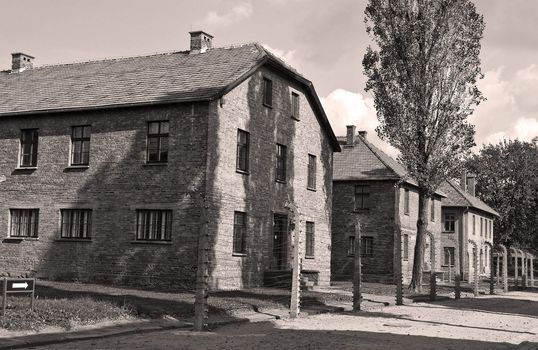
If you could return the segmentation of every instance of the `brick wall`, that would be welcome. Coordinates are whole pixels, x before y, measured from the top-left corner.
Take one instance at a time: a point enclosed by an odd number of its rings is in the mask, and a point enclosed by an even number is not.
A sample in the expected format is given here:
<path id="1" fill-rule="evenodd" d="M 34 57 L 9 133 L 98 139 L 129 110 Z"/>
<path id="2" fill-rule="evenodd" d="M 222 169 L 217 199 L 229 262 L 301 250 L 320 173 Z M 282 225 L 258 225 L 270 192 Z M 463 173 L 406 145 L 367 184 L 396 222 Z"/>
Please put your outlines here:
<path id="1" fill-rule="evenodd" d="M 211 280 L 213 288 L 230 289 L 261 285 L 264 271 L 274 268 L 272 257 L 273 217 L 275 213 L 288 214 L 286 203 L 294 203 L 297 209 L 296 231 L 300 239 L 299 253 L 303 259 L 303 270 L 314 270 L 319 272 L 319 283 L 327 285 L 330 279 L 330 237 L 332 173 L 332 149 L 304 93 L 299 86 L 293 85 L 286 79 L 267 69 L 262 69 L 211 106 L 210 129 L 210 147 L 208 171 L 208 192 L 213 204 L 210 229 L 213 247 Z M 245 212 L 248 218 L 246 252 L 244 256 L 232 255 L 233 223 L 234 210 Z M 250 172 L 246 174 L 236 172 L 237 128 L 250 132 Z M 287 146 L 287 182 L 283 184 L 275 182 L 276 142 Z M 315 255 L 313 259 L 304 258 L 306 221 L 315 222 Z M 308 154 L 317 156 L 316 191 L 307 190 L 307 176 Z M 264 106 L 262 101 L 263 77 L 270 78 L 273 83 L 273 104 L 271 108 Z M 300 116 L 299 121 L 291 117 L 291 91 L 300 95 Z M 286 241 L 287 268 L 291 267 L 291 236 Z"/>
<path id="2" fill-rule="evenodd" d="M 333 233 L 332 242 L 332 262 L 331 267 L 334 280 L 352 278 L 354 256 L 348 256 L 349 237 L 355 235 L 355 219 L 358 215 L 361 225 L 361 233 L 363 237 L 373 237 L 373 255 L 363 255 L 361 259 L 363 277 L 363 281 L 381 281 L 388 282 L 393 280 L 394 250 L 394 235 L 395 229 L 394 216 L 395 212 L 394 203 L 394 181 L 336 181 L 333 185 L 333 218 L 332 229 Z M 369 184 L 369 209 L 354 211 L 354 186 L 361 184 Z"/>
<path id="3" fill-rule="evenodd" d="M 205 187 L 207 123 L 208 103 L 123 109 L 95 112 L 86 112 L 15 117 L 1 117 L 0 122 L 0 175 L 7 179 L 0 184 L 0 272 L 11 276 L 28 275 L 54 279 L 72 279 L 132 284 L 145 286 L 162 285 L 177 288 L 193 287 L 195 273 L 199 213 L 191 194 Z M 136 222 L 136 209 L 173 209 L 172 240 L 170 244 L 152 244 L 135 242 Z M 147 123 L 151 120 L 170 120 L 170 148 L 168 165 L 150 166 L 145 164 Z M 93 209 L 91 241 L 60 241 L 60 210 L 68 208 Z M 12 241 L 8 239 L 9 208 L 39 208 L 39 240 Z M 76 169 L 68 167 L 71 126 L 88 124 L 92 126 L 90 164 L 88 168 Z M 37 170 L 17 170 L 20 132 L 24 128 L 39 128 L 39 152 Z"/>

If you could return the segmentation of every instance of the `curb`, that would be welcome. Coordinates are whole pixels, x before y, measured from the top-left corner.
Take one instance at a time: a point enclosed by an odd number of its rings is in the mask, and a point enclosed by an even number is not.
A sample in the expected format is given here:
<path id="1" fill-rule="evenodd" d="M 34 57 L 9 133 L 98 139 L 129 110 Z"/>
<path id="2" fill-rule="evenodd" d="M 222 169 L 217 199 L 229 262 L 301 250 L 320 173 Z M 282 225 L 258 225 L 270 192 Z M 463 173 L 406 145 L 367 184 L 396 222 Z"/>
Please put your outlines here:
<path id="1" fill-rule="evenodd" d="M 47 345 L 58 344 L 95 339 L 99 338 L 99 339 L 125 335 L 149 333 L 166 330 L 190 328 L 193 325 L 187 323 L 180 325 L 153 325 L 130 327 L 129 329 L 103 332 L 103 329 L 98 328 L 87 332 L 92 332 L 92 334 L 78 334 L 86 331 L 67 333 L 59 333 L 39 334 L 15 338 L 7 339 L 4 341 L 0 339 L 0 350 L 18 349 L 22 348 L 43 346 Z M 1 343 L 11 343 L 6 345 Z"/>

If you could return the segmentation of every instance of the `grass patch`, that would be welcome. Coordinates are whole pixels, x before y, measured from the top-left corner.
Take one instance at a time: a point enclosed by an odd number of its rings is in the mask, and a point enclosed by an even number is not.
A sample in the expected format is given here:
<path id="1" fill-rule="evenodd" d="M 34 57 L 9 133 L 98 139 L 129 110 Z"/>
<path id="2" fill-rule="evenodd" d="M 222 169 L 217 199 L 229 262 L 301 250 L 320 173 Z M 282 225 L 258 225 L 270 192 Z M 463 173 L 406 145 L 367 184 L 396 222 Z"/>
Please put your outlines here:
<path id="1" fill-rule="evenodd" d="M 58 327 L 69 330 L 78 325 L 87 325 L 104 321 L 125 319 L 136 316 L 134 310 L 129 306 L 119 306 L 108 301 L 98 300 L 88 297 L 82 297 L 70 299 L 64 298 L 54 299 L 40 298 L 35 300 L 33 313 L 29 307 L 30 301 L 28 297 L 17 297 L 8 297 L 8 307 L 5 315 L 0 316 L 0 328 L 12 331 L 24 331 L 28 330 L 37 331 L 47 327 Z"/>

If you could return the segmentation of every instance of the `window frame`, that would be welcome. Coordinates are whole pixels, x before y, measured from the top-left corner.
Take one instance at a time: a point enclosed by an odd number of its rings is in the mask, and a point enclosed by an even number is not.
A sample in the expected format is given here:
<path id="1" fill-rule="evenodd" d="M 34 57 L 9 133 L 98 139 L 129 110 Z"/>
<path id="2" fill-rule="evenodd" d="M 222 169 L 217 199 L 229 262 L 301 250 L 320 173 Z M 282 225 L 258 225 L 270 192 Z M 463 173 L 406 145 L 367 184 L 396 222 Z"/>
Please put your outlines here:
<path id="1" fill-rule="evenodd" d="M 169 146 L 170 124 L 169 120 L 152 120 L 147 122 L 146 149 L 146 164 L 167 164 L 169 159 L 169 152 L 170 148 Z M 151 160 L 150 152 L 151 148 L 150 147 L 152 139 L 157 139 L 158 145 L 157 149 L 158 159 L 156 160 Z M 151 133 L 151 124 L 158 124 L 158 133 Z M 167 132 L 161 132 L 162 124 L 163 126 L 165 122 L 167 125 Z M 164 159 L 163 158 L 164 151 L 163 150 L 163 140 L 165 141 L 166 151 Z"/>
<path id="2" fill-rule="evenodd" d="M 370 236 L 361 236 L 361 243 L 360 247 L 361 251 L 360 252 L 361 256 L 373 256 L 374 252 L 374 237 Z"/>
<path id="3" fill-rule="evenodd" d="M 277 143 L 276 146 L 276 154 L 275 177 L 275 181 L 281 183 L 287 183 L 287 146 Z"/>
<path id="4" fill-rule="evenodd" d="M 313 259 L 315 256 L 315 223 L 311 221 L 306 221 L 305 226 L 305 258 Z"/>
<path id="5" fill-rule="evenodd" d="M 291 94 L 291 117 L 297 120 L 300 120 L 300 96 L 298 92 L 292 91 Z"/>
<path id="6" fill-rule="evenodd" d="M 91 240 L 92 220 L 92 216 L 93 212 L 92 209 L 80 209 L 71 208 L 67 209 L 60 209 L 60 239 L 71 240 Z M 64 226 L 66 223 L 64 219 L 64 214 L 68 213 L 70 214 L 70 219 L 72 219 L 75 214 L 79 215 L 79 223 L 85 227 L 86 236 L 74 236 L 70 231 L 70 235 L 64 235 Z M 85 214 L 86 223 L 80 222 L 80 214 Z M 73 229 L 73 223 L 69 221 L 69 230 Z M 79 225 L 79 233 L 81 227 Z"/>
<path id="7" fill-rule="evenodd" d="M 39 145 L 39 128 L 28 128 L 26 129 L 21 129 L 20 139 L 19 144 L 19 168 L 36 168 L 38 163 Z M 33 133 L 31 138 L 29 143 L 25 137 L 25 133 Z M 30 145 L 30 153 L 25 153 L 25 145 Z M 29 156 L 30 158 L 29 164 L 25 163 L 24 160 L 25 156 Z"/>
<path id="8" fill-rule="evenodd" d="M 317 158 L 316 156 L 312 154 L 308 154 L 308 159 L 307 180 L 307 189 L 315 191 L 316 189 L 317 166 Z"/>
<path id="9" fill-rule="evenodd" d="M 443 232 L 446 233 L 455 233 L 456 231 L 456 214 L 452 212 L 448 212 L 443 214 Z M 449 223 L 449 228 L 447 231 L 447 222 L 451 222 L 452 224 L 450 225 Z M 448 215 L 452 217 L 452 220 L 447 220 Z M 452 230 L 450 230 L 450 226 L 452 226 Z"/>
<path id="10" fill-rule="evenodd" d="M 136 209 L 136 223 L 135 242 L 171 242 L 172 240 L 173 214 L 173 210 L 169 209 Z M 145 234 L 141 235 L 140 228 L 145 228 L 147 224 L 147 219 L 143 214 L 149 214 L 150 223 L 148 228 L 149 232 L 149 236 L 151 236 L 153 232 L 152 227 L 154 221 L 151 214 L 157 214 L 162 220 L 163 214 L 167 214 L 170 216 L 165 217 L 164 230 L 164 238 L 141 238 L 141 236 L 145 236 Z M 163 233 L 159 229 L 160 236 L 163 237 Z M 144 223 L 141 223 L 141 216 L 143 216 L 142 219 L 144 219 Z M 161 230 L 163 225 L 161 220 Z"/>
<path id="11" fill-rule="evenodd" d="M 250 166 L 250 133 L 246 131 L 241 129 L 237 129 L 237 137 L 236 160 L 236 172 L 244 174 L 249 174 Z M 246 164 L 242 164 L 242 151 L 245 153 L 244 162 Z M 242 143 L 241 136 L 244 135 L 245 137 L 244 143 Z M 240 167 L 244 165 L 244 169 Z"/>
<path id="12" fill-rule="evenodd" d="M 88 166 L 90 159 L 91 135 L 91 125 L 76 125 L 71 127 L 71 146 L 70 159 L 69 166 Z M 75 162 L 74 159 L 76 153 L 75 150 L 75 145 L 76 141 L 81 143 L 80 150 L 79 155 L 80 153 L 80 162 Z M 82 127 L 82 137 L 75 137 L 75 130 Z M 84 152 L 84 145 L 86 142 L 88 145 L 88 151 Z M 87 153 L 87 161 L 85 162 L 83 161 L 85 153 Z M 88 129 L 88 135 L 89 136 L 85 137 L 86 133 L 85 133 Z"/>
<path id="13" fill-rule="evenodd" d="M 370 185 L 366 184 L 355 184 L 354 187 L 354 211 L 356 211 L 369 210 L 370 208 Z M 360 200 L 359 201 L 356 199 L 360 198 Z"/>
<path id="14" fill-rule="evenodd" d="M 410 191 L 408 188 L 404 188 L 404 215 L 410 215 Z"/>
<path id="15" fill-rule="evenodd" d="M 10 208 L 9 211 L 10 214 L 9 219 L 9 228 L 8 237 L 14 239 L 37 239 L 39 236 L 39 208 Z M 21 235 L 21 222 L 22 216 L 19 216 L 18 221 L 15 221 L 14 217 L 15 212 L 21 214 L 26 213 L 26 215 L 22 215 L 26 218 L 26 223 L 23 224 L 27 226 L 25 230 L 29 232 L 32 231 L 33 234 L 29 234 Z M 18 228 L 18 235 L 13 235 L 15 226 Z M 17 225 L 13 224 L 17 223 Z"/>
<path id="16" fill-rule="evenodd" d="M 263 105 L 267 107 L 272 108 L 273 106 L 273 80 L 267 77 L 263 77 Z"/>
<path id="17" fill-rule="evenodd" d="M 248 218 L 246 212 L 238 211 L 234 211 L 233 222 L 232 252 L 232 255 L 239 256 L 245 256 L 247 252 L 246 245 L 246 239 L 248 231 Z M 238 224 L 237 219 L 239 217 L 241 217 L 241 224 Z M 237 242 L 240 242 L 240 249 L 238 249 Z M 240 237 L 237 235 L 240 234 Z"/>

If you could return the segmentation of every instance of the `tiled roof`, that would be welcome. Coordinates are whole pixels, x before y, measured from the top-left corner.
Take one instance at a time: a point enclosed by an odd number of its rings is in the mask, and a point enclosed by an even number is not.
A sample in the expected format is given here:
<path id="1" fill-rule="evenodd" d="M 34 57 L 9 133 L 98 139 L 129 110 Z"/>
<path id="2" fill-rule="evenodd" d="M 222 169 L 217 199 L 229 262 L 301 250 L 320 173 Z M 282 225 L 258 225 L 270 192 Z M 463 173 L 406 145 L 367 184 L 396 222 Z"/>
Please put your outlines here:
<path id="1" fill-rule="evenodd" d="M 256 44 L 209 50 L 202 54 L 191 55 L 187 52 L 177 52 L 145 56 L 38 67 L 13 74 L 8 71 L 0 73 L 0 114 L 13 114 L 30 111 L 60 110 L 117 105 L 133 105 L 152 102 L 205 100 L 209 99 L 247 72 L 265 56 L 265 51 L 260 49 Z"/>
<path id="2" fill-rule="evenodd" d="M 448 179 L 441 184 L 440 188 L 443 192 L 447 194 L 447 197 L 443 199 L 442 204 L 443 206 L 456 207 L 472 207 L 490 214 L 497 216 L 499 216 L 499 214 L 485 203 L 476 197 L 468 193 L 462 189 L 458 185 Z"/>
<path id="3" fill-rule="evenodd" d="M 334 151 L 341 150 L 312 84 L 277 57 L 257 43 L 224 48 L 213 48 L 204 53 L 194 54 L 185 51 L 134 57 L 45 66 L 28 69 L 19 73 L 4 71 L 0 72 L 0 117 L 4 115 L 16 115 L 142 105 L 161 103 L 211 100 L 220 97 L 252 74 L 256 69 L 265 64 L 281 72 L 304 86 L 321 125 L 327 133 Z"/>
<path id="4" fill-rule="evenodd" d="M 364 137 L 357 135 L 355 139 L 355 145 L 352 147 L 345 147 L 346 137 L 342 136 L 336 137 L 343 146 L 340 154 L 334 154 L 333 176 L 333 180 L 339 181 L 350 180 L 402 180 L 406 183 L 416 186 L 419 186 L 414 179 L 409 176 L 404 166 L 375 146 Z M 446 196 L 440 189 L 434 192 L 441 196 Z"/>

